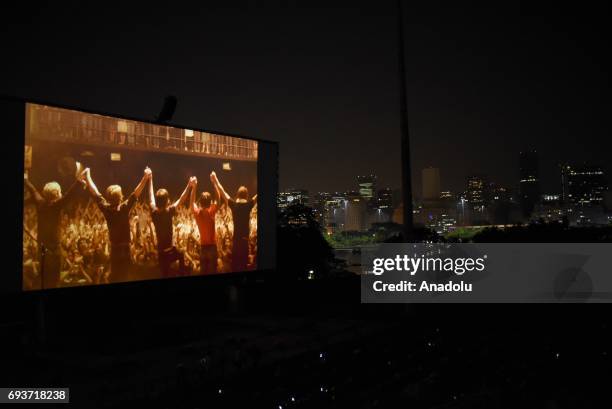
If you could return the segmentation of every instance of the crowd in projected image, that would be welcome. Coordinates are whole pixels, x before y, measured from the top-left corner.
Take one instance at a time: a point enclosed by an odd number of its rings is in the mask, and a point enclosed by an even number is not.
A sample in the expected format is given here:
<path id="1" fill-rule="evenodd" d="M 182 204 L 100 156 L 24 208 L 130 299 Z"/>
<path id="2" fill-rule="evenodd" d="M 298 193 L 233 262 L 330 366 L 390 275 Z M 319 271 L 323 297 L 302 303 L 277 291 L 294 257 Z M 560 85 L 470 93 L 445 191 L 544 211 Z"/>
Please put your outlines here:
<path id="1" fill-rule="evenodd" d="M 30 290 L 244 271 L 257 269 L 257 141 L 167 126 L 128 120 L 35 104 L 26 104 L 23 227 L 23 290 Z"/>

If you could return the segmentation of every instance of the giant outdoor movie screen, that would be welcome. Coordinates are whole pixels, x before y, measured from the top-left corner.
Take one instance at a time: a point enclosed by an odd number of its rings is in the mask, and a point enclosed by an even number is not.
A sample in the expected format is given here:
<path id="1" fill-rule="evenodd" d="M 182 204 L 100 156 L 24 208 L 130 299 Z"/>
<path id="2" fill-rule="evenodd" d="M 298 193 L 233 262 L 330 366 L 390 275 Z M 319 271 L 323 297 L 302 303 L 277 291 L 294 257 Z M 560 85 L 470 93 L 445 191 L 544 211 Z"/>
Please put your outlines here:
<path id="1" fill-rule="evenodd" d="M 257 269 L 257 171 L 258 141 L 124 119 L 29 103 L 26 108 L 24 176 L 23 237 L 23 290 L 31 290 L 245 271 Z"/>

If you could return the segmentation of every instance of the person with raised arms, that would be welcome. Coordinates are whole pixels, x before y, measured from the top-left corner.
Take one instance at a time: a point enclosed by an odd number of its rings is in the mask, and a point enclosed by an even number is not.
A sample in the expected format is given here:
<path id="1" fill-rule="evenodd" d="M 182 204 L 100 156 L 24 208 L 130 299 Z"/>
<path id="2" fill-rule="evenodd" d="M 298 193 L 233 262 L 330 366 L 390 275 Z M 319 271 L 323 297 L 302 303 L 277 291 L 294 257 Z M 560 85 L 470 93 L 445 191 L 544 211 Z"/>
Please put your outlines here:
<path id="1" fill-rule="evenodd" d="M 237 191 L 235 199 L 232 199 L 222 186 L 215 172 L 212 172 L 211 179 L 215 187 L 220 193 L 221 196 L 232 211 L 233 224 L 234 226 L 232 252 L 232 271 L 243 271 L 247 269 L 248 263 L 248 249 L 250 225 L 250 215 L 251 211 L 257 202 L 257 194 L 250 199 L 248 189 L 244 186 L 240 186 Z"/>
<path id="2" fill-rule="evenodd" d="M 206 191 L 201 194 L 197 203 L 195 201 L 197 186 L 198 182 L 196 176 L 189 179 L 192 187 L 189 206 L 195 218 L 198 228 L 200 236 L 200 274 L 213 274 L 217 273 L 218 256 L 217 251 L 215 228 L 215 217 L 218 207 L 217 203 L 220 197 L 220 191 L 215 187 L 217 201 L 213 201 L 211 194 Z M 214 171 L 211 174 L 211 182 L 213 179 Z"/>
<path id="3" fill-rule="evenodd" d="M 55 181 L 48 182 L 44 185 L 42 195 L 31 182 L 27 173 L 24 173 L 24 184 L 30 193 L 36 206 L 37 220 L 37 234 L 36 239 L 38 243 L 38 250 L 41 263 L 44 259 L 42 266 L 41 289 L 57 287 L 59 283 L 61 266 L 59 229 L 61 211 L 65 206 L 77 192 L 77 186 L 84 181 L 85 172 L 77 167 L 77 171 L 75 180 L 68 189 L 65 195 L 62 195 L 62 190 L 60 184 Z"/>
<path id="4" fill-rule="evenodd" d="M 191 186 L 190 181 L 187 185 L 179 198 L 174 202 L 170 204 L 169 194 L 166 189 L 160 187 L 154 195 L 153 178 L 152 171 L 149 180 L 149 203 L 151 215 L 157 239 L 157 248 L 160 271 L 163 278 L 171 277 L 171 264 L 175 261 L 179 261 L 179 272 L 183 273 L 185 269 L 184 255 L 173 244 L 173 219 L 177 212 L 177 208 L 186 200 L 188 192 Z"/>
<path id="5" fill-rule="evenodd" d="M 131 209 L 142 192 L 147 182 L 151 175 L 151 171 L 147 166 L 141 179 L 133 192 L 124 200 L 121 186 L 114 184 L 107 187 L 105 197 L 99 192 L 91 176 L 91 169 L 85 168 L 85 178 L 87 186 L 91 194 L 94 198 L 98 207 L 104 216 L 109 232 L 110 246 L 111 282 L 121 282 L 128 281 L 131 277 L 130 238 L 130 231 L 129 214 Z"/>

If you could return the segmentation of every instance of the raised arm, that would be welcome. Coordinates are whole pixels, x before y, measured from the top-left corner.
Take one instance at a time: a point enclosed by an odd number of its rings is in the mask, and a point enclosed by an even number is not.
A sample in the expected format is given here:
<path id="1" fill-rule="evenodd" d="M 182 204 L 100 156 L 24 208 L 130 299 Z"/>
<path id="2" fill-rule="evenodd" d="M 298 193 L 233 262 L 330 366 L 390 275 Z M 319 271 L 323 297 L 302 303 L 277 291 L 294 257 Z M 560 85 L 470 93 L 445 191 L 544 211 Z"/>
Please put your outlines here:
<path id="1" fill-rule="evenodd" d="M 28 174 L 24 172 L 24 183 L 27 188 L 37 203 L 41 203 L 45 201 L 44 200 L 34 185 L 29 181 Z"/>
<path id="2" fill-rule="evenodd" d="M 197 187 L 197 178 L 192 176 L 189 180 L 189 184 L 191 185 L 191 190 L 190 194 L 189 207 L 193 212 L 197 212 L 197 206 L 195 203 L 195 198 Z"/>
<path id="3" fill-rule="evenodd" d="M 215 181 L 216 177 L 216 174 L 213 170 L 210 175 L 210 179 L 215 189 L 216 193 L 216 198 L 217 202 L 220 202 L 221 198 L 221 192 L 218 185 Z"/>
<path id="4" fill-rule="evenodd" d="M 171 206 L 173 207 L 177 207 L 181 205 L 187 198 L 187 196 L 189 189 L 191 185 L 191 182 L 188 182 L 184 190 L 181 195 Z M 191 203 L 191 198 L 190 201 Z"/>
<path id="5" fill-rule="evenodd" d="M 255 194 L 252 198 L 253 203 L 254 202 L 257 202 L 257 196 L 259 195 Z"/>
<path id="6" fill-rule="evenodd" d="M 153 175 L 151 172 L 151 175 L 149 179 L 149 204 L 151 208 L 151 210 L 154 210 L 156 208 L 156 204 L 155 200 L 153 182 Z"/>
<path id="7" fill-rule="evenodd" d="M 89 167 L 84 170 L 85 176 L 85 181 L 88 189 L 92 195 L 96 197 L 100 197 L 102 196 L 96 186 L 91 176 L 91 172 Z"/>
<path id="8" fill-rule="evenodd" d="M 227 193 L 219 181 L 217 176 L 214 172 L 211 176 L 211 181 L 212 179 L 214 186 L 215 184 L 215 189 L 218 189 L 222 198 L 227 202 L 231 199 L 230 195 Z"/>
<path id="9" fill-rule="evenodd" d="M 147 166 L 144 171 L 144 173 L 139 183 L 135 189 L 133 193 L 134 193 L 135 197 L 139 197 L 143 190 L 149 178 L 151 177 L 152 173 L 151 169 Z"/>
<path id="10" fill-rule="evenodd" d="M 86 181 L 85 183 L 86 171 L 84 170 L 78 174 L 75 180 L 71 185 L 63 196 L 57 201 L 58 205 L 62 206 L 71 200 L 71 199 L 78 191 L 77 187 L 81 187 L 85 190 Z"/>

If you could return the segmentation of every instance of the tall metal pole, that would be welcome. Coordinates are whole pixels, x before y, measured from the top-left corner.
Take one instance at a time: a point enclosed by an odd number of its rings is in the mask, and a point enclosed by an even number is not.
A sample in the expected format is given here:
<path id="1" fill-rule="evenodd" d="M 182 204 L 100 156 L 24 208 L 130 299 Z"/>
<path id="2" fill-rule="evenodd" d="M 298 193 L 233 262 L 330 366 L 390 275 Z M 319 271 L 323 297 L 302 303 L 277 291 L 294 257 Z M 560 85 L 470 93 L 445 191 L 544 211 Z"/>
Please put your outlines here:
<path id="1" fill-rule="evenodd" d="M 407 102 L 407 90 L 405 66 L 404 19 L 402 0 L 397 0 L 398 26 L 398 68 L 400 91 L 400 121 L 401 143 L 401 161 L 402 183 L 403 215 L 403 225 L 404 241 L 409 242 L 414 241 L 413 214 L 411 168 L 408 117 Z"/>

